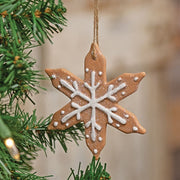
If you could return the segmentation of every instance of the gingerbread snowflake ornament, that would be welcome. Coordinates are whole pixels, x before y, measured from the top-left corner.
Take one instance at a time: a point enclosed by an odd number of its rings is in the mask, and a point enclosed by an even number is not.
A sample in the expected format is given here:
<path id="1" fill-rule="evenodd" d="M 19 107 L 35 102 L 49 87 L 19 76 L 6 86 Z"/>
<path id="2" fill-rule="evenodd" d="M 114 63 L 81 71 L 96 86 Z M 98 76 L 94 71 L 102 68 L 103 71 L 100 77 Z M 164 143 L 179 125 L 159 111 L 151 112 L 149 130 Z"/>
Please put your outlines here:
<path id="1" fill-rule="evenodd" d="M 84 69 L 85 77 L 83 81 L 70 72 L 64 69 L 46 69 L 46 73 L 48 74 L 51 79 L 53 86 L 58 90 L 62 92 L 72 100 L 53 115 L 52 121 L 48 127 L 49 130 L 64 130 L 78 123 L 83 122 L 85 125 L 85 131 L 86 143 L 89 148 L 97 159 L 106 142 L 106 131 L 107 123 L 117 129 L 126 133 L 137 133 L 144 134 L 145 130 L 139 123 L 135 115 L 125 109 L 118 104 L 118 102 L 136 91 L 140 82 L 146 74 L 144 72 L 132 74 L 133 73 L 126 73 L 121 75 L 107 83 L 106 76 L 106 59 L 102 54 L 97 44 L 93 43 L 90 50 L 85 59 L 85 65 Z M 92 52 L 95 52 L 95 59 Z"/>

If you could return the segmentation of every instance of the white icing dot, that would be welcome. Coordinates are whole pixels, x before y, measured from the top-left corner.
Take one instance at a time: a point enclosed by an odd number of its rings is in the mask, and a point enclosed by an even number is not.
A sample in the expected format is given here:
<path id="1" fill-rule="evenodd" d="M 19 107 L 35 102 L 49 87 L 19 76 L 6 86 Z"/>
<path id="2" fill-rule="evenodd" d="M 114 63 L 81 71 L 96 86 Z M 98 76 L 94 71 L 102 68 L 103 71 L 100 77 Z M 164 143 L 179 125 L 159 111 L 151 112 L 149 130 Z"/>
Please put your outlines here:
<path id="1" fill-rule="evenodd" d="M 98 137 L 98 139 L 101 143 L 102 140 L 102 137 Z"/>
<path id="2" fill-rule="evenodd" d="M 58 122 L 56 121 L 53 123 L 54 127 L 57 127 L 58 126 Z"/>
<path id="3" fill-rule="evenodd" d="M 103 73 L 101 71 L 100 70 L 98 74 L 99 74 L 100 77 Z"/>
<path id="4" fill-rule="evenodd" d="M 133 127 L 133 131 L 138 131 L 138 127 L 134 126 Z"/>
<path id="5" fill-rule="evenodd" d="M 56 75 L 54 74 L 51 76 L 54 80 L 56 77 Z"/>
<path id="6" fill-rule="evenodd" d="M 119 76 L 118 81 L 121 81 L 123 79 L 120 77 Z"/>
<path id="7" fill-rule="evenodd" d="M 94 149 L 94 153 L 97 154 L 98 150 L 96 149 Z"/>
<path id="8" fill-rule="evenodd" d="M 66 112 L 62 110 L 61 113 L 62 115 Z"/>
<path id="9" fill-rule="evenodd" d="M 112 107 L 110 110 L 114 112 L 118 111 L 117 110 L 117 107 Z"/>
<path id="10" fill-rule="evenodd" d="M 70 79 L 70 76 L 67 76 L 67 79 Z"/>
<path id="11" fill-rule="evenodd" d="M 70 126 L 69 125 L 69 123 L 66 123 L 66 127 Z"/>
<path id="12" fill-rule="evenodd" d="M 59 90 L 61 87 L 61 85 L 56 86 L 58 87 Z"/>
<path id="13" fill-rule="evenodd" d="M 112 118 L 109 122 L 108 120 L 109 124 L 110 124 L 114 123 L 113 122 Z"/>
<path id="14" fill-rule="evenodd" d="M 120 124 L 116 124 L 116 127 L 120 127 Z"/>
<path id="15" fill-rule="evenodd" d="M 134 77 L 134 80 L 135 82 L 138 81 L 139 78 L 138 77 Z"/>
<path id="16" fill-rule="evenodd" d="M 129 115 L 127 114 L 125 114 L 124 117 L 129 118 Z"/>
<path id="17" fill-rule="evenodd" d="M 89 68 L 86 68 L 85 71 L 88 72 L 89 72 Z"/>
<path id="18" fill-rule="evenodd" d="M 86 135 L 86 138 L 89 138 L 89 135 Z"/>
<path id="19" fill-rule="evenodd" d="M 124 90 L 121 94 L 124 96 L 126 94 Z"/>
<path id="20" fill-rule="evenodd" d="M 113 83 L 112 85 L 111 83 L 108 88 L 110 90 L 112 90 L 114 87 Z"/>

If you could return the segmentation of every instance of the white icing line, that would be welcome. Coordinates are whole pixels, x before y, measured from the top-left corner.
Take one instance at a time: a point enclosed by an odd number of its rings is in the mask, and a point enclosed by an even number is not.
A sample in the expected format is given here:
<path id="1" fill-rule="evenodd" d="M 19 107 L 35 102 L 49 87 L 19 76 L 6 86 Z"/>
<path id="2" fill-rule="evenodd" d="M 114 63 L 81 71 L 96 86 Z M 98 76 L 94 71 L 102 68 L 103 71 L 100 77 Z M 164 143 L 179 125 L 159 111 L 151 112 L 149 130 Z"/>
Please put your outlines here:
<path id="1" fill-rule="evenodd" d="M 79 96 L 85 100 L 88 101 L 90 101 L 90 98 L 81 92 L 79 91 L 77 82 L 75 81 L 73 82 L 73 86 L 70 85 L 72 84 L 70 84 L 66 81 L 61 79 L 60 82 L 62 85 L 63 86 L 65 87 L 72 92 L 71 97 L 72 98 L 76 97 L 74 96 Z"/>
<path id="2" fill-rule="evenodd" d="M 81 120 L 81 116 L 80 113 L 77 113 L 76 118 L 78 121 Z"/>
<path id="3" fill-rule="evenodd" d="M 56 120 L 53 124 L 54 127 L 57 127 L 58 126 L 58 122 Z"/>
<path id="4" fill-rule="evenodd" d="M 99 132 L 101 130 L 101 126 L 96 123 L 96 112 L 95 107 L 92 107 L 92 110 L 90 122 L 89 120 L 85 125 L 86 128 L 90 127 L 90 124 L 92 128 L 91 131 L 91 137 L 92 141 L 94 141 L 95 143 L 96 138 L 96 134 L 95 130 L 96 128 Z"/>
<path id="5" fill-rule="evenodd" d="M 72 102 L 71 105 L 73 108 L 78 109 L 82 107 L 80 106 L 76 103 Z M 77 112 L 76 117 L 77 120 L 80 120 L 81 118 L 80 112 Z"/>
<path id="6" fill-rule="evenodd" d="M 74 90 L 78 90 L 78 85 L 77 81 L 73 81 L 73 87 L 76 89 Z"/>
<path id="7" fill-rule="evenodd" d="M 85 124 L 85 128 L 89 128 L 91 124 L 91 121 L 89 121 Z"/>
<path id="8" fill-rule="evenodd" d="M 113 123 L 113 121 L 111 117 L 109 115 L 108 118 L 108 123 L 111 124 Z"/>
<path id="9" fill-rule="evenodd" d="M 107 114 L 108 118 L 108 122 L 111 123 L 112 121 L 111 117 L 112 118 L 116 120 L 122 124 L 126 124 L 127 121 L 118 115 L 110 111 L 111 110 L 105 107 L 100 104 L 96 104 L 96 107 L 102 111 L 106 114 Z"/>
<path id="10" fill-rule="evenodd" d="M 102 101 L 106 98 L 108 98 L 112 101 L 116 101 L 116 97 L 112 96 L 113 95 L 122 89 L 126 87 L 126 83 L 123 83 L 118 86 L 119 87 L 114 88 L 114 85 L 110 84 L 108 88 L 108 92 L 104 94 L 104 95 L 98 98 L 97 101 L 98 103 Z"/>
<path id="11" fill-rule="evenodd" d="M 82 93 L 78 90 L 76 91 L 75 92 L 71 94 L 71 98 L 74 98 L 75 96 L 79 96 L 85 100 L 89 102 L 90 100 L 90 98 L 84 94 Z"/>
<path id="12" fill-rule="evenodd" d="M 90 105 L 89 103 L 85 105 L 80 107 L 79 109 L 75 110 L 70 113 L 65 115 L 61 120 L 62 123 L 64 123 L 78 113 L 80 113 L 91 106 Z"/>
<path id="13" fill-rule="evenodd" d="M 109 109 L 113 112 L 116 112 L 117 111 L 117 107 L 113 107 Z"/>
<path id="14" fill-rule="evenodd" d="M 138 127 L 134 126 L 133 127 L 133 131 L 136 131 L 134 132 L 138 131 Z"/>
<path id="15" fill-rule="evenodd" d="M 138 77 L 134 77 L 134 80 L 135 82 L 138 81 L 139 78 Z"/>
<path id="16" fill-rule="evenodd" d="M 67 89 L 73 92 L 75 92 L 75 89 L 66 81 L 62 79 L 60 79 L 60 84 L 61 82 L 62 86 L 66 87 Z"/>
<path id="17" fill-rule="evenodd" d="M 89 89 L 89 90 L 91 94 L 91 101 L 90 99 L 89 103 L 92 109 L 91 116 L 90 122 L 89 120 L 85 125 L 86 129 L 87 128 L 91 125 L 91 137 L 92 141 L 95 141 L 96 139 L 96 133 L 95 129 L 97 129 L 99 131 L 101 130 L 101 126 L 96 123 L 96 112 L 95 108 L 96 102 L 95 92 L 97 88 L 98 88 L 100 84 L 99 81 L 95 86 L 95 71 L 92 71 L 91 74 L 91 86 L 87 83 L 85 82 L 84 84 L 87 89 Z"/>
<path id="18" fill-rule="evenodd" d="M 73 103 L 72 101 L 71 106 L 77 109 L 81 107 L 81 106 L 74 102 Z"/>

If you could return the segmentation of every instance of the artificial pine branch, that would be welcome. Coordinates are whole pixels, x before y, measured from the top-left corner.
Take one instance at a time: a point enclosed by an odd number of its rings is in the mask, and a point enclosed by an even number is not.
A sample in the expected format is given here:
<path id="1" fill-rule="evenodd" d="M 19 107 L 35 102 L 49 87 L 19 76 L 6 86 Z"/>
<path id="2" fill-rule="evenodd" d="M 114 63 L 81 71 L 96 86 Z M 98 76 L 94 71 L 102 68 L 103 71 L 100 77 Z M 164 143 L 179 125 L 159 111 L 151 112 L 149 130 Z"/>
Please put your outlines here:
<path id="1" fill-rule="evenodd" d="M 44 79 L 40 72 L 33 69 L 36 61 L 30 57 L 31 52 L 30 48 L 42 45 L 47 38 L 51 43 L 51 40 L 53 33 L 61 32 L 66 23 L 66 19 L 63 14 L 67 11 L 60 0 L 56 4 L 54 0 L 0 0 L 0 117 L 14 139 L 18 149 L 19 149 L 21 156 L 20 161 L 15 161 L 10 155 L 3 142 L 4 137 L 0 135 L 0 179 L 28 179 L 32 180 L 41 179 L 46 179 L 49 177 L 38 177 L 35 173 L 31 173 L 32 168 L 31 164 L 31 160 L 36 159 L 38 150 L 43 150 L 45 151 L 48 146 L 54 153 L 55 149 L 55 141 L 58 141 L 61 145 L 65 152 L 67 152 L 67 141 L 73 141 L 78 143 L 83 137 L 84 128 L 81 123 L 65 131 L 48 131 L 47 127 L 49 124 L 51 116 L 47 117 L 48 118 L 37 120 L 36 111 L 35 109 L 31 115 L 22 109 L 23 102 L 24 104 L 28 98 L 33 103 L 34 103 L 31 95 L 35 93 L 39 93 L 39 88 L 43 89 L 39 84 L 39 80 Z"/>
<path id="2" fill-rule="evenodd" d="M 31 93 L 37 93 L 39 92 L 38 88 L 40 87 L 39 84 L 39 80 L 44 78 L 43 77 L 39 71 L 33 69 L 35 62 L 36 61 L 31 58 L 30 58 L 29 54 L 22 53 L 15 51 L 17 49 L 12 49 L 12 50 L 9 54 L 9 49 L 2 48 L 0 53 L 4 54 L 0 57 L 0 85 L 1 83 L 0 92 L 0 97 L 1 99 L 9 97 L 9 105 L 11 106 L 14 100 L 19 100 L 21 99 L 24 103 L 26 98 L 29 98 L 28 94 Z"/>
<path id="3" fill-rule="evenodd" d="M 15 0 L 7 0 L 9 1 L 0 0 L 0 12 L 1 16 L 0 19 L 1 37 L 6 39 L 8 35 L 14 40 L 17 46 L 21 45 L 32 45 L 34 40 L 40 45 L 44 43 L 46 38 L 50 41 L 54 32 L 61 32 L 63 28 L 61 28 L 65 25 L 66 19 L 63 15 L 66 11 L 61 0 L 58 1 L 58 4 L 55 3 L 55 0 L 23 0 L 19 1 Z"/>
<path id="4" fill-rule="evenodd" d="M 71 173 L 67 180 L 70 180 L 71 176 L 72 178 L 73 176 L 74 180 L 110 180 L 111 178 L 109 174 L 106 170 L 106 164 L 104 165 L 103 166 L 100 162 L 100 157 L 96 163 L 95 157 L 93 157 L 91 162 L 89 166 L 88 165 L 85 171 L 84 173 L 84 171 L 79 168 L 81 168 L 81 164 L 79 164 L 79 166 L 77 174 L 74 173 L 76 172 L 72 169 L 71 168 Z"/>
<path id="5" fill-rule="evenodd" d="M 51 150 L 51 151 L 55 152 L 55 142 L 57 139 L 66 153 L 67 149 L 67 142 L 74 140 L 76 143 L 84 137 L 79 134 L 84 131 L 84 127 L 80 124 L 69 129 L 64 131 L 48 131 L 47 127 L 49 124 L 51 116 L 45 119 L 38 120 L 34 109 L 33 115 L 30 115 L 21 110 L 17 104 L 14 117 L 10 115 L 2 115 L 2 117 L 7 124 L 8 124 L 12 134 L 16 142 L 18 148 L 21 153 L 21 160 L 18 162 L 16 162 L 12 159 L 3 143 L 1 141 L 0 148 L 0 158 L 3 163 L 2 157 L 8 158 L 5 163 L 8 168 L 11 172 L 11 176 L 16 176 L 20 177 L 20 175 L 24 173 L 30 175 L 32 175 L 27 171 L 32 170 L 31 165 L 29 161 L 35 159 L 37 156 L 37 152 L 42 148 L 45 152 L 48 146 Z M 0 171 L 0 177 L 4 172 L 5 171 Z M 10 174 L 6 171 L 6 177 Z"/>

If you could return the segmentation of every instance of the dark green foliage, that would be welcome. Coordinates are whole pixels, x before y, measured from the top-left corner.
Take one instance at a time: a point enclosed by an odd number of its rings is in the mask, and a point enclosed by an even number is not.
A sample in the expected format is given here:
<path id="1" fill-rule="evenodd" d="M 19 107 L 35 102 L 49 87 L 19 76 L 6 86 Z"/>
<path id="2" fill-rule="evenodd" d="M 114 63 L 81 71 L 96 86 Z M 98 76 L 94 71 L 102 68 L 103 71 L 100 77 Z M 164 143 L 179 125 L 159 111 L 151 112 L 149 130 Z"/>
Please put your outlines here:
<path id="1" fill-rule="evenodd" d="M 65 24 L 66 20 L 63 15 L 66 11 L 61 1 L 61 0 L 55 3 L 55 0 L 0 0 L 0 117 L 3 125 L 0 129 L 1 132 L 5 132 L 1 129 L 6 126 L 9 136 L 11 134 L 21 155 L 19 161 L 15 161 L 10 155 L 3 142 L 4 138 L 4 134 L 0 133 L 0 179 L 10 180 L 23 179 L 30 180 L 43 179 L 47 179 L 47 177 L 40 177 L 31 172 L 32 168 L 30 161 L 36 159 L 38 150 L 46 150 L 47 146 L 51 151 L 55 152 L 55 141 L 58 141 L 61 145 L 65 152 L 67 152 L 67 142 L 72 141 L 76 143 L 83 137 L 84 128 L 81 123 L 64 131 L 49 131 L 47 127 L 51 120 L 51 116 L 38 120 L 36 114 L 36 110 L 33 111 L 32 116 L 21 108 L 28 98 L 33 103 L 34 103 L 31 97 L 33 93 L 39 93 L 40 86 L 39 84 L 39 80 L 45 79 L 38 70 L 34 70 L 35 60 L 30 57 L 31 52 L 30 48 L 42 45 L 47 38 L 51 43 L 51 38 L 54 33 L 60 32 Z"/>
<path id="2" fill-rule="evenodd" d="M 73 140 L 76 142 L 82 138 L 79 134 L 84 132 L 84 127 L 80 124 L 71 128 L 67 130 L 61 131 L 47 131 L 47 127 L 51 119 L 50 115 L 48 118 L 37 120 L 36 111 L 34 110 L 33 114 L 29 116 L 29 113 L 26 113 L 20 109 L 18 104 L 15 109 L 15 114 L 13 116 L 7 113 L 3 114 L 2 113 L 2 117 L 9 127 L 18 148 L 21 153 L 21 161 L 17 162 L 11 158 L 3 142 L 0 141 L 0 161 L 1 159 L 0 168 L 0 180 L 2 176 L 7 179 L 11 177 L 20 177 L 22 178 L 28 176 L 35 179 L 38 179 L 35 174 L 28 173 L 32 168 L 29 162 L 37 157 L 37 153 L 41 148 L 45 151 L 48 146 L 54 153 L 55 149 L 55 142 L 57 139 L 66 153 L 67 149 L 67 142 Z M 8 173 L 11 172 L 11 174 Z M 4 168 L 5 165 L 5 170 Z"/>
<path id="3" fill-rule="evenodd" d="M 73 176 L 74 180 L 110 180 L 111 178 L 108 172 L 106 172 L 106 163 L 104 166 L 100 163 L 100 159 L 99 158 L 97 162 L 96 161 L 94 156 L 89 166 L 88 165 L 85 171 L 85 173 L 82 169 L 81 171 L 80 168 L 81 164 L 79 164 L 79 166 L 77 174 L 76 175 L 73 169 L 71 169 L 71 173 L 67 180 L 70 180 L 71 176 L 72 178 Z"/>
<path id="4" fill-rule="evenodd" d="M 0 85 L 1 83 L 0 90 L 0 99 L 7 97 L 9 98 L 9 105 L 11 106 L 14 100 L 18 100 L 21 99 L 24 103 L 26 98 L 30 98 L 29 93 L 37 93 L 39 92 L 37 88 L 39 87 L 39 80 L 43 78 L 38 71 L 34 70 L 33 67 L 35 63 L 35 61 L 29 57 L 29 54 L 22 53 L 22 54 L 14 52 L 14 50 L 13 50 L 9 53 L 7 49 L 2 48 L 0 52 L 4 54 L 0 57 Z"/>
<path id="5" fill-rule="evenodd" d="M 45 38 L 49 40 L 54 32 L 60 32 L 65 24 L 66 18 L 62 15 L 67 11 L 60 0 L 56 4 L 54 0 L 19 0 L 21 1 L 13 0 L 0 0 L 0 98 L 2 99 L 8 95 L 10 99 L 9 101 L 10 105 L 14 100 L 19 98 L 24 101 L 26 98 L 30 98 L 29 93 L 36 93 L 38 92 L 37 88 L 39 84 L 38 80 L 43 78 L 38 71 L 33 70 L 33 68 L 35 61 L 29 56 L 31 51 L 30 50 L 28 54 L 26 50 L 32 47 L 38 46 L 45 42 Z"/>
<path id="6" fill-rule="evenodd" d="M 18 0 L 20 1 L 14 0 L 0 0 L 0 12 L 3 16 L 0 16 L 0 22 L 1 38 L 6 40 L 9 35 L 14 42 L 15 42 L 16 46 L 26 45 L 32 45 L 35 40 L 39 45 L 44 43 L 45 39 L 49 39 L 51 42 L 52 33 L 62 31 L 62 28 L 65 24 L 66 19 L 63 15 L 66 11 L 61 1 L 59 0 L 56 5 L 55 0 Z"/>

